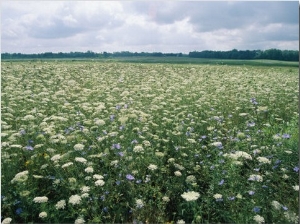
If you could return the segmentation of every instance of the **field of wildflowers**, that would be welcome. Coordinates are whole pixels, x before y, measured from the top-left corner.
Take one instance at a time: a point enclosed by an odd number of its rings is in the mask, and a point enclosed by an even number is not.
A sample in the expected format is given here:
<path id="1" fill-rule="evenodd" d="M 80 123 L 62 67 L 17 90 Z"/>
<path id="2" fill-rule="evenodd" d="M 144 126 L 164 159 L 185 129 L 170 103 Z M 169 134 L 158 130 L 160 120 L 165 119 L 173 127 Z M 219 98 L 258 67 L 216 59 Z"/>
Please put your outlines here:
<path id="1" fill-rule="evenodd" d="M 118 63 L 118 62 L 25 61 L 21 62 L 1 62 L 1 223 L 33 222 L 38 223 L 169 223 L 298 223 L 299 170 L 298 159 L 298 68 L 212 65 Z"/>

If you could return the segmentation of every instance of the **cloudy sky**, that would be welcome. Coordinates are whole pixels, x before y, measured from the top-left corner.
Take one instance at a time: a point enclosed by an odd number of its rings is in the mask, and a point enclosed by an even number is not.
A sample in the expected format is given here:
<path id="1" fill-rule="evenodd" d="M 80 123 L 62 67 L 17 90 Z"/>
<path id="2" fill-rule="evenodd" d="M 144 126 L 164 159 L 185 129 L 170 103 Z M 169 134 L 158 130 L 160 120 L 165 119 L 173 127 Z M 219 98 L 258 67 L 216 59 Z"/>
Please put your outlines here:
<path id="1" fill-rule="evenodd" d="M 299 2 L 269 1 L 262 2 L 258 1 L 144 1 L 12 1 L 4 0 L 1 4 L 1 51 L 12 53 L 30 53 L 84 51 L 104 52 L 126 51 L 137 52 L 178 52 L 187 53 L 191 51 L 214 50 L 229 50 L 236 49 L 241 50 L 268 49 L 273 48 L 295 50 L 299 50 L 299 24 L 298 13 Z"/>

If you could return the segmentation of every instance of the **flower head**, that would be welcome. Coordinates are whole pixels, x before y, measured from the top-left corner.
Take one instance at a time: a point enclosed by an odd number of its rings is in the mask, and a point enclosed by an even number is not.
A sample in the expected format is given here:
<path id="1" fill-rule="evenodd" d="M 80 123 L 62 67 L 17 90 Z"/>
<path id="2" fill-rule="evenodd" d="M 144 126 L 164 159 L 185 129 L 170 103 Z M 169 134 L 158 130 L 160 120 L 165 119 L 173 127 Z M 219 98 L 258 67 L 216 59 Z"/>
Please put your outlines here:
<path id="1" fill-rule="evenodd" d="M 136 207 L 138 208 L 142 208 L 144 205 L 143 201 L 140 199 L 136 199 Z"/>
<path id="2" fill-rule="evenodd" d="M 60 209 L 64 209 L 66 205 L 66 201 L 65 200 L 61 200 L 57 202 L 55 206 L 57 210 Z"/>
<path id="3" fill-rule="evenodd" d="M 134 180 L 135 179 L 133 175 L 129 174 L 127 174 L 126 177 L 127 180 Z"/>
<path id="4" fill-rule="evenodd" d="M 185 193 L 181 194 L 181 198 L 182 197 L 187 201 L 193 201 L 197 200 L 200 196 L 201 195 L 197 192 L 193 191 L 188 191 L 190 192 L 183 192 Z"/>
<path id="5" fill-rule="evenodd" d="M 84 145 L 82 144 L 78 144 L 74 145 L 74 150 L 76 151 L 80 151 L 84 149 Z"/>
<path id="6" fill-rule="evenodd" d="M 80 204 L 81 201 L 81 197 L 78 195 L 72 195 L 69 199 L 69 203 L 73 205 Z"/>
<path id="7" fill-rule="evenodd" d="M 41 212 L 39 215 L 40 218 L 46 218 L 47 217 L 47 213 L 45 212 Z"/>
<path id="8" fill-rule="evenodd" d="M 153 170 L 152 171 L 157 169 L 157 165 L 152 164 L 151 163 L 148 167 L 149 170 Z"/>
<path id="9" fill-rule="evenodd" d="M 253 220 L 260 224 L 265 222 L 264 218 L 263 217 L 259 215 L 255 215 L 253 218 Z"/>
<path id="10" fill-rule="evenodd" d="M 216 194 L 213 196 L 216 200 L 217 201 L 223 201 L 223 197 L 222 199 L 223 196 L 220 194 Z"/>
<path id="11" fill-rule="evenodd" d="M 36 203 L 44 203 L 48 202 L 48 198 L 45 196 L 41 197 L 36 197 L 32 200 Z"/>

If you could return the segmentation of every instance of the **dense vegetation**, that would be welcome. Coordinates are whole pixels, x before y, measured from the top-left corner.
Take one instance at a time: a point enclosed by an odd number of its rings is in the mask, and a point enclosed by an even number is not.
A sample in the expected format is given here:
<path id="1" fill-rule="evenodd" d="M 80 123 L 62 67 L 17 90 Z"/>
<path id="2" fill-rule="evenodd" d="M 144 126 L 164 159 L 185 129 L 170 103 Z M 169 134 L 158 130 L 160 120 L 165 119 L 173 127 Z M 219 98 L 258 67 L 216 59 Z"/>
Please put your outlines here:
<path id="1" fill-rule="evenodd" d="M 298 107 L 298 67 L 271 67 L 211 65 L 121 63 L 114 61 L 89 61 L 37 60 L 2 62 L 1 67 L 1 192 L 1 222 L 10 223 L 129 223 L 297 223 L 299 206 L 298 125 L 299 114 Z"/>
<path id="2" fill-rule="evenodd" d="M 299 51 L 290 50 L 286 50 L 270 49 L 264 51 L 260 50 L 238 50 L 234 49 L 230 51 L 206 51 L 196 52 L 198 51 L 189 52 L 189 54 L 175 53 L 170 53 L 152 52 L 154 53 L 140 52 L 141 53 L 127 51 L 108 53 L 109 52 L 97 53 L 91 51 L 83 52 L 57 53 L 49 52 L 38 54 L 4 53 L 1 54 L 2 59 L 35 59 L 33 58 L 42 59 L 50 59 L 55 58 L 59 59 L 68 58 L 107 58 L 130 57 L 178 57 L 201 58 L 228 59 L 268 59 L 272 60 L 295 61 L 299 61 Z"/>

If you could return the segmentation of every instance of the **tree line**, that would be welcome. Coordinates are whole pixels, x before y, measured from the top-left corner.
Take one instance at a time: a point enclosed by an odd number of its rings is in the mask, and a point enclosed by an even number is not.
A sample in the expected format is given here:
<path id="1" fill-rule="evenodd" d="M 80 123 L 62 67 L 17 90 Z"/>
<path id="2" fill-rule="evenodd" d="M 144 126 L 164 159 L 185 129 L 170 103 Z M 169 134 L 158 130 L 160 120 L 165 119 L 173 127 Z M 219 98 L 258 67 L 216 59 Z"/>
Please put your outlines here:
<path id="1" fill-rule="evenodd" d="M 106 58 L 129 57 L 182 57 L 199 58 L 222 59 L 261 59 L 277 60 L 290 61 L 299 61 L 299 50 L 281 50 L 277 49 L 259 50 L 240 50 L 234 49 L 229 51 L 212 51 L 210 50 L 189 52 L 188 54 L 178 53 L 173 53 L 151 52 L 153 53 L 145 52 L 135 52 L 123 51 L 110 53 L 105 51 L 101 53 L 96 53 L 92 51 L 82 52 L 72 52 L 66 53 L 60 52 L 58 53 L 48 52 L 36 54 L 9 53 L 1 53 L 1 58 L 4 59 L 52 59 L 75 58 Z"/>

